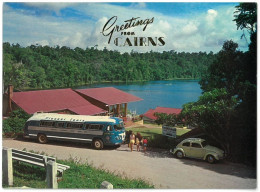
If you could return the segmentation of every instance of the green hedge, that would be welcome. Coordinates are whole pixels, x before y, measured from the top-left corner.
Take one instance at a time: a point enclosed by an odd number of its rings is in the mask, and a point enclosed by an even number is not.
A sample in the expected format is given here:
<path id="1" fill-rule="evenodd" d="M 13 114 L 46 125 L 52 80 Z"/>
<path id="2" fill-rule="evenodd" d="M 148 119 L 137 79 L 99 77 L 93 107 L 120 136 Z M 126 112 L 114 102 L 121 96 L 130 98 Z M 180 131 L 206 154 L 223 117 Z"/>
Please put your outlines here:
<path id="1" fill-rule="evenodd" d="M 3 133 L 22 133 L 23 131 L 24 126 L 26 122 L 31 116 L 32 115 L 29 115 L 23 111 L 21 110 L 15 110 L 13 111 L 12 111 L 9 117 L 9 118 L 3 120 Z"/>
<path id="2" fill-rule="evenodd" d="M 152 147 L 165 149 L 169 149 L 175 147 L 177 143 L 176 142 L 174 138 L 166 137 L 168 136 L 158 135 L 154 135 L 148 139 L 148 147 Z"/>

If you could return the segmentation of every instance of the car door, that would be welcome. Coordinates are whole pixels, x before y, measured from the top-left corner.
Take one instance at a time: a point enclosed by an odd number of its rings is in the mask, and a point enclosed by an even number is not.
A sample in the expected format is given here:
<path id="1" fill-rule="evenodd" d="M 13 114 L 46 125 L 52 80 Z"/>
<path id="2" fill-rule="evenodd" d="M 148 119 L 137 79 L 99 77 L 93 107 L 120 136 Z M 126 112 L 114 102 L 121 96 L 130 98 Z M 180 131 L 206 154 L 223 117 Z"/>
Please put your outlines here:
<path id="1" fill-rule="evenodd" d="M 191 144 L 190 153 L 191 157 L 199 159 L 202 159 L 204 156 L 205 151 L 202 147 L 200 143 L 192 142 Z"/>
<path id="2" fill-rule="evenodd" d="M 184 142 L 182 145 L 182 149 L 184 150 L 185 156 L 189 157 L 190 155 L 190 142 Z"/>

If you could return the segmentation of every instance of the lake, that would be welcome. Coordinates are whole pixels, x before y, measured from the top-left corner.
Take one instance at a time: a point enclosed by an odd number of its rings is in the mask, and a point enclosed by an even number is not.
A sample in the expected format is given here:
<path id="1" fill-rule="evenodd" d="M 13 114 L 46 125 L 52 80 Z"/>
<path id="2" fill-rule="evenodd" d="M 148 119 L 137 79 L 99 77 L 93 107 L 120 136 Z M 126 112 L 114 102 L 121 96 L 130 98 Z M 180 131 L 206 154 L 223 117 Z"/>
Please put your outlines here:
<path id="1" fill-rule="evenodd" d="M 137 114 L 143 114 L 148 110 L 152 108 L 154 109 L 158 106 L 164 107 L 181 108 L 183 104 L 194 101 L 197 101 L 202 92 L 198 83 L 198 80 L 171 80 L 169 81 L 152 81 L 133 83 L 107 83 L 95 84 L 77 87 L 77 89 L 87 88 L 108 87 L 114 87 L 121 90 L 141 98 L 143 99 L 142 101 L 134 102 L 128 104 L 128 109 L 132 111 L 136 111 Z"/>

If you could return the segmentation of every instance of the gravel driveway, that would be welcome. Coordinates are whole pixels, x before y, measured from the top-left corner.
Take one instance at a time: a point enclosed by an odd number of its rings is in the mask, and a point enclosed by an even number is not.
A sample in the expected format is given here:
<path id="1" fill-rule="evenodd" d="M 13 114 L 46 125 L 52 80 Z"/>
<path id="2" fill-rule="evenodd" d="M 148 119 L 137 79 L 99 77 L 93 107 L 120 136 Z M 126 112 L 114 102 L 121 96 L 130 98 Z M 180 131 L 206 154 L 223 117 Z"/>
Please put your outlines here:
<path id="1" fill-rule="evenodd" d="M 256 169 L 242 165 L 225 162 L 221 162 L 213 165 L 203 161 L 188 159 L 179 159 L 173 158 L 169 152 L 160 150 L 152 150 L 148 148 L 147 153 L 139 152 L 134 148 L 135 151 L 131 152 L 127 145 L 123 145 L 117 149 L 113 148 L 108 148 L 99 151 L 91 148 L 90 145 L 65 142 L 55 142 L 53 141 L 47 144 L 40 144 L 33 140 L 21 140 L 3 139 L 3 146 L 6 147 L 18 149 L 24 149 L 42 152 L 43 151 L 60 159 L 66 159 L 73 158 L 78 161 L 91 163 L 94 167 L 105 169 L 125 177 L 134 178 L 141 178 L 154 185 L 156 188 L 165 189 L 169 188 L 174 189 L 195 189 L 199 188 L 204 189 L 251 189 L 256 188 Z"/>

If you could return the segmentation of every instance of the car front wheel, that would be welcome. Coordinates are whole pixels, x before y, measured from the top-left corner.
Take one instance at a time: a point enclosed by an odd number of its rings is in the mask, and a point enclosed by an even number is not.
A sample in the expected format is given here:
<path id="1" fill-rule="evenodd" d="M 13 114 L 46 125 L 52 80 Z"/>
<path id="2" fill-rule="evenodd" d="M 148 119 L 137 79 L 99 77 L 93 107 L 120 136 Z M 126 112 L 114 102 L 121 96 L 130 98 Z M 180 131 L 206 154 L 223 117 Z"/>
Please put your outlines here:
<path id="1" fill-rule="evenodd" d="M 182 157 L 183 159 L 184 155 L 182 151 L 177 151 L 176 153 L 176 157 L 181 159 Z"/>
<path id="2" fill-rule="evenodd" d="M 208 163 L 212 163 L 211 164 L 215 163 L 216 160 L 215 160 L 214 156 L 210 155 L 208 155 L 207 158 Z"/>

